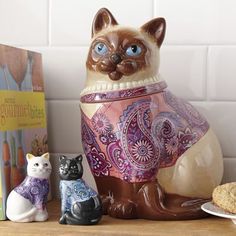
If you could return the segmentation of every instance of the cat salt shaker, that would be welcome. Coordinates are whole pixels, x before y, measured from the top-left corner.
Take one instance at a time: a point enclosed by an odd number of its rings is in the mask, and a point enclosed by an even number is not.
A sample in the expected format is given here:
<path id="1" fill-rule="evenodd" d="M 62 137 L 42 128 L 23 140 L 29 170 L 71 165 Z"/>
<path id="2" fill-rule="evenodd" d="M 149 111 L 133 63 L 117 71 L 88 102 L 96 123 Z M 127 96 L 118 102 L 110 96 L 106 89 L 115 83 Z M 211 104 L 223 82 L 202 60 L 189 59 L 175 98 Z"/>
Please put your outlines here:
<path id="1" fill-rule="evenodd" d="M 61 217 L 59 221 L 60 224 L 81 225 L 92 225 L 97 224 L 100 220 L 102 216 L 102 207 L 100 198 L 98 194 L 90 187 L 86 183 L 82 178 L 83 172 L 82 159 L 82 155 L 75 158 L 68 158 L 65 156 L 60 156 L 60 163 L 59 172 L 61 180 L 60 181 L 61 203 Z"/>
<path id="2" fill-rule="evenodd" d="M 51 165 L 49 161 L 49 153 L 46 153 L 41 156 L 34 156 L 28 153 L 26 156 L 27 162 L 27 175 L 23 182 L 18 186 L 13 189 L 10 193 L 7 199 L 7 203 L 6 214 L 9 220 L 16 222 L 46 221 L 48 218 L 48 213 L 46 207 L 47 198 L 49 191 L 49 178 L 52 170 Z"/>
<path id="3" fill-rule="evenodd" d="M 210 198 L 213 190 L 221 181 L 223 173 L 223 162 L 221 149 L 218 141 L 208 122 L 191 104 L 173 95 L 167 88 L 166 82 L 162 80 L 159 74 L 159 52 L 165 35 L 166 23 L 164 18 L 153 19 L 137 29 L 120 26 L 112 14 L 107 9 L 103 8 L 95 16 L 92 27 L 92 40 L 87 59 L 87 78 L 85 87 L 81 94 L 81 124 L 83 148 L 96 182 L 103 204 L 104 213 L 120 218 L 142 218 L 156 220 L 196 219 L 205 216 L 200 205 Z"/>

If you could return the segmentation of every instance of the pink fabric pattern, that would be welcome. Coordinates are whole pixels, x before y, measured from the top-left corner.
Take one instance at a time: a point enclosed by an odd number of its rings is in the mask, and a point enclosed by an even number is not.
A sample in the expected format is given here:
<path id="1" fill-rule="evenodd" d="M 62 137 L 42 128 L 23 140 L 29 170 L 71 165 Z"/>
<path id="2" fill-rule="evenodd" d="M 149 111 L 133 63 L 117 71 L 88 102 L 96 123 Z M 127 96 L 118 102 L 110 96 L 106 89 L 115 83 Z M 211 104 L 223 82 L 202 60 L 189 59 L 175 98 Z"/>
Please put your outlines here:
<path id="1" fill-rule="evenodd" d="M 192 105 L 185 101 L 176 97 L 171 93 L 165 89 L 165 83 L 160 82 L 152 86 L 151 90 L 145 87 L 130 89 L 129 94 L 125 98 L 117 94 L 124 94 L 122 91 L 116 92 L 116 100 L 110 99 L 110 96 L 105 96 L 100 97 L 101 102 L 96 95 L 97 100 L 93 102 L 100 102 L 103 104 L 90 119 L 82 112 L 82 139 L 84 150 L 91 168 L 92 172 L 95 176 L 113 176 L 129 182 L 140 182 L 149 181 L 155 179 L 159 168 L 166 168 L 174 165 L 179 157 L 202 137 L 210 127 L 207 122 Z M 143 96 L 137 95 L 136 91 L 144 91 Z M 103 98 L 107 97 L 107 101 Z"/>

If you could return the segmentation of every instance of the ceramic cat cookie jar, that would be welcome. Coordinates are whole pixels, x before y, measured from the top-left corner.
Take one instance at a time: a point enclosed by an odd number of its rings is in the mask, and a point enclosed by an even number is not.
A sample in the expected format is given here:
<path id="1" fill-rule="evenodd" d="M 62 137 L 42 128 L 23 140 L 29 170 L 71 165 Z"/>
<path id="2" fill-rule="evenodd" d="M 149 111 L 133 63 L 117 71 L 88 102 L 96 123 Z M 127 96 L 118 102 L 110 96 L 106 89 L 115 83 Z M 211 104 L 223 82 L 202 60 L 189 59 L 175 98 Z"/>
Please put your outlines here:
<path id="1" fill-rule="evenodd" d="M 60 224 L 81 225 L 90 225 L 97 224 L 100 220 L 102 216 L 102 205 L 101 200 L 98 194 L 90 187 L 86 183 L 82 178 L 83 172 L 82 159 L 82 155 L 75 158 L 68 158 L 65 156 L 60 156 L 60 165 L 59 170 L 60 178 L 61 206 L 61 217 L 59 221 Z"/>
<path id="2" fill-rule="evenodd" d="M 110 12 L 104 8 L 99 10 L 94 19 L 92 29 L 92 40 L 87 59 L 87 78 L 85 87 L 81 94 L 82 132 L 82 139 L 84 151 L 95 179 L 103 204 L 104 214 L 120 218 L 140 218 L 160 220 L 195 219 L 205 216 L 200 208 L 201 204 L 209 199 L 214 188 L 221 182 L 223 171 L 223 164 L 221 148 L 215 135 L 206 119 L 190 104 L 172 94 L 167 88 L 167 83 L 159 76 L 159 51 L 165 36 L 166 23 L 163 18 L 156 18 L 146 23 L 138 29 L 120 26 Z"/>
<path id="3" fill-rule="evenodd" d="M 18 186 L 11 191 L 7 199 L 7 203 L 6 214 L 9 220 L 16 222 L 46 221 L 48 218 L 48 213 L 46 207 L 47 198 L 49 191 L 49 178 L 52 170 L 51 165 L 49 161 L 49 153 L 46 153 L 41 156 L 34 156 L 31 154 L 27 154 L 26 157 L 28 163 L 27 166 L 27 175 L 23 182 Z"/>

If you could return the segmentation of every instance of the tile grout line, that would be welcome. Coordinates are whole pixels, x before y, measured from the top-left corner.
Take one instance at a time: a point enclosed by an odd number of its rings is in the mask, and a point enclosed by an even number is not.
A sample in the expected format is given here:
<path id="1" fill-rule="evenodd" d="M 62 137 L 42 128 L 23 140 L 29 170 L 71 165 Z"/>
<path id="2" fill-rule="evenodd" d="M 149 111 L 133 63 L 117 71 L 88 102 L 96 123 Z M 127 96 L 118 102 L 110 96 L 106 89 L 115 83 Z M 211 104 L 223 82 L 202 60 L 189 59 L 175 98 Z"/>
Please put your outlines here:
<path id="1" fill-rule="evenodd" d="M 190 43 L 183 44 L 167 43 L 163 43 L 162 47 L 205 47 L 212 47 L 210 46 L 219 47 L 235 47 L 236 45 L 236 44 L 226 44 L 228 45 L 220 44 L 209 44 L 205 43 L 199 44 L 188 44 Z M 50 44 L 50 48 L 56 48 L 54 49 L 62 48 L 66 49 L 79 48 L 88 48 L 89 46 L 89 44 L 83 44 L 65 45 L 61 44 L 57 45 L 54 45 Z M 29 45 L 31 44 L 11 44 L 11 46 L 18 47 L 34 47 L 45 48 L 49 48 L 49 45 L 35 44 Z"/>
<path id="2" fill-rule="evenodd" d="M 204 102 L 209 104 L 210 103 L 229 103 L 233 104 L 231 103 L 236 103 L 236 100 L 225 100 L 221 99 L 223 100 L 217 100 L 212 99 L 208 100 L 188 100 L 191 104 L 192 102 L 195 103 L 195 102 L 204 103 Z"/>
<path id="3" fill-rule="evenodd" d="M 195 41 L 195 43 L 187 42 L 186 43 L 182 42 L 181 43 L 175 42 L 164 42 L 163 45 L 166 46 L 208 46 L 229 47 L 233 47 L 231 46 L 235 47 L 236 45 L 236 43 L 227 43 L 229 42 L 215 43 L 209 42 L 205 41 L 207 42 L 200 42 L 196 43 Z"/>

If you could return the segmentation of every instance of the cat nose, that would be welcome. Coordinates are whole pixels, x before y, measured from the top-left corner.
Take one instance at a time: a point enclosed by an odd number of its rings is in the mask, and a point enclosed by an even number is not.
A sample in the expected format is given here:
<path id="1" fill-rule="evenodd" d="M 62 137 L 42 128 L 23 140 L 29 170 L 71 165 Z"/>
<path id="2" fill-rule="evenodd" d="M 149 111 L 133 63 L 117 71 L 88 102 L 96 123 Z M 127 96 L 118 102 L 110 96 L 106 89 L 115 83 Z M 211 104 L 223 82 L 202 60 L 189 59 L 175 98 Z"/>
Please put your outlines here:
<path id="1" fill-rule="evenodd" d="M 122 60 L 121 56 L 119 54 L 115 53 L 116 54 L 112 54 L 110 58 L 111 58 L 111 61 L 115 64 L 119 64 Z"/>

